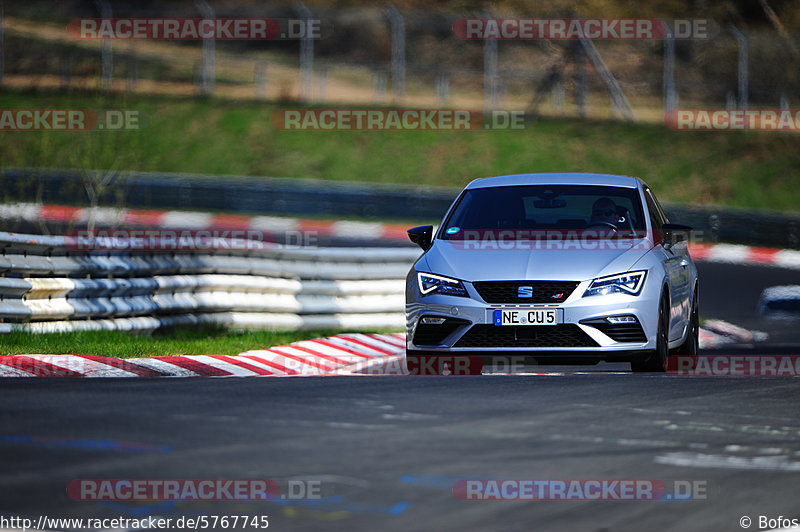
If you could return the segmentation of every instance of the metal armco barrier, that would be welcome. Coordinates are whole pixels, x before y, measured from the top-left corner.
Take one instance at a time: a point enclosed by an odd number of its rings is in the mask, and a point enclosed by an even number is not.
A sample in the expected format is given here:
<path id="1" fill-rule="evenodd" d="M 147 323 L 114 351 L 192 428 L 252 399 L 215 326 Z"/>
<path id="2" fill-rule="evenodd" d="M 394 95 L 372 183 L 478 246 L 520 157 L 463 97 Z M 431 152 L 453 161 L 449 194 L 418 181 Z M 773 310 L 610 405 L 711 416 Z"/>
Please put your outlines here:
<path id="1" fill-rule="evenodd" d="M 129 172 L 117 180 L 99 203 L 110 206 L 119 205 L 119 197 L 126 208 L 180 209 L 255 214 L 304 215 L 328 215 L 334 217 L 356 217 L 390 219 L 439 219 L 457 194 L 458 190 L 440 187 L 368 184 L 299 178 L 254 177 L 224 175 L 218 176 L 165 173 Z M 88 205 L 83 184 L 86 175 L 76 170 L 6 169 L 0 170 L 0 203 L 28 201 L 32 198 L 44 203 L 69 203 L 79 205 Z"/>
<path id="2" fill-rule="evenodd" d="M 385 220 L 398 219 L 431 222 L 440 220 L 459 191 L 455 188 L 352 183 L 294 178 L 219 176 L 134 172 L 120 178 L 101 201 L 99 205 L 155 209 L 179 209 L 250 214 L 272 214 L 288 216 L 317 215 L 339 218 L 356 217 Z M 779 248 L 800 249 L 800 214 L 715 206 L 665 204 L 666 212 L 674 222 L 693 226 L 700 233 L 697 238 L 708 243 L 722 242 Z M 85 206 L 89 203 L 81 181 L 84 177 L 76 170 L 7 169 L 0 170 L 0 203 L 26 202 L 35 197 L 42 203 L 71 204 Z"/>
<path id="3" fill-rule="evenodd" d="M 201 251 L 154 251 L 129 242 L 111 247 L 92 246 L 90 250 L 81 250 L 67 237 L 0 233 L 0 328 L 0 332 L 23 330 L 39 332 L 110 329 L 127 330 L 147 330 L 165 326 L 213 323 L 242 328 L 299 329 L 350 328 L 403 328 L 404 277 L 420 251 L 409 248 L 296 248 L 256 242 L 237 250 L 220 239 Z"/>

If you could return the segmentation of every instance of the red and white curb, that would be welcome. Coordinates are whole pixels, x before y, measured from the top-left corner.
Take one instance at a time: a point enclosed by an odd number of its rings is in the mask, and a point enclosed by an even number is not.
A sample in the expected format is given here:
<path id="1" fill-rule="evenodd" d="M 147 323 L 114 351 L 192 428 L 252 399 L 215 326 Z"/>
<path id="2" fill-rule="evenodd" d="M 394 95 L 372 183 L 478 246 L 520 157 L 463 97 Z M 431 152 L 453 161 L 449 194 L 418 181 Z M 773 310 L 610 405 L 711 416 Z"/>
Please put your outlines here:
<path id="1" fill-rule="evenodd" d="M 365 334 L 353 333 L 297 342 L 286 345 L 248 351 L 235 356 L 216 355 L 166 356 L 124 359 L 111 357 L 84 355 L 17 355 L 0 357 L 0 377 L 228 377 L 318 375 L 373 373 L 382 371 L 387 363 L 398 365 L 397 371 L 404 371 L 405 334 Z"/>
<path id="2" fill-rule="evenodd" d="M 321 220 L 268 216 L 249 216 L 188 211 L 143 210 L 96 207 L 92 213 L 95 223 L 101 227 L 140 227 L 189 230 L 245 230 L 273 232 L 311 232 L 323 236 L 376 241 L 385 240 L 407 240 L 408 225 L 339 220 Z M 757 264 L 800 269 L 800 250 L 768 248 L 728 244 L 713 244 L 691 243 L 689 247 L 692 257 L 698 261 L 738 264 Z M 27 203 L 0 204 L 0 219 L 22 219 L 33 222 L 41 220 L 69 224 L 83 224 L 89 219 L 90 209 L 62 205 Z"/>
<path id="3" fill-rule="evenodd" d="M 235 356 L 216 355 L 164 356 L 125 359 L 87 355 L 26 355 L 0 356 L 0 377 L 231 377 L 341 375 L 408 375 L 405 360 L 405 333 L 383 334 L 347 333 L 328 337 L 295 342 L 291 344 L 247 351 Z M 732 343 L 751 343 L 766 340 L 766 333 L 748 330 L 720 320 L 707 320 L 700 332 L 700 347 L 706 349 L 716 349 Z"/>
<path id="4" fill-rule="evenodd" d="M 767 333 L 759 331 L 751 330 L 738 326 L 722 320 L 710 319 L 704 321 L 703 325 L 700 329 L 699 340 L 700 348 L 705 349 L 717 349 L 734 343 L 743 344 L 751 344 L 765 341 L 768 337 Z"/>

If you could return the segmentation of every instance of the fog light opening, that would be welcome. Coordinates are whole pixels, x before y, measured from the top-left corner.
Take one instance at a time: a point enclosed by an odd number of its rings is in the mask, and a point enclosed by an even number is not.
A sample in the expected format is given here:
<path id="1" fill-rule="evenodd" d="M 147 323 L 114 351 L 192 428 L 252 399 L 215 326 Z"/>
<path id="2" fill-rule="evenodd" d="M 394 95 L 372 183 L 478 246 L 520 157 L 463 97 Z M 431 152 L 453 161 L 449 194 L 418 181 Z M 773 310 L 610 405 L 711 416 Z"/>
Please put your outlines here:
<path id="1" fill-rule="evenodd" d="M 443 317 L 423 317 L 420 321 L 421 324 L 428 325 L 442 325 L 447 319 Z"/>

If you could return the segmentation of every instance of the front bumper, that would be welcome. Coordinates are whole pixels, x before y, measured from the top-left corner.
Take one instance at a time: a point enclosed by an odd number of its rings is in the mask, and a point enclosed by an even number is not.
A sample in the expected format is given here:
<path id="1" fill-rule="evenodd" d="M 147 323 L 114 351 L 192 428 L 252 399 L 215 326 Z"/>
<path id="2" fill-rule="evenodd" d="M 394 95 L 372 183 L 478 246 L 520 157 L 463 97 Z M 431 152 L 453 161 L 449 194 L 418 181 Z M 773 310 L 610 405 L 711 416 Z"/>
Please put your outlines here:
<path id="1" fill-rule="evenodd" d="M 544 358 L 548 357 L 607 360 L 628 359 L 656 348 L 657 313 L 661 285 L 647 282 L 638 297 L 622 294 L 582 297 L 590 281 L 584 281 L 579 284 L 566 300 L 557 304 L 491 304 L 484 301 L 470 282 L 464 282 L 470 297 L 458 297 L 436 294 L 421 296 L 410 286 L 406 308 L 407 328 L 407 349 L 431 354 L 498 355 L 511 353 Z M 532 307 L 538 309 L 556 309 L 559 314 L 559 326 L 498 326 L 493 324 L 493 310 Z M 638 334 L 625 333 L 616 328 L 602 325 L 608 316 L 633 316 L 641 328 Z M 425 325 L 420 328 L 420 320 L 424 317 L 446 318 L 439 335 L 435 334 L 436 325 Z"/>

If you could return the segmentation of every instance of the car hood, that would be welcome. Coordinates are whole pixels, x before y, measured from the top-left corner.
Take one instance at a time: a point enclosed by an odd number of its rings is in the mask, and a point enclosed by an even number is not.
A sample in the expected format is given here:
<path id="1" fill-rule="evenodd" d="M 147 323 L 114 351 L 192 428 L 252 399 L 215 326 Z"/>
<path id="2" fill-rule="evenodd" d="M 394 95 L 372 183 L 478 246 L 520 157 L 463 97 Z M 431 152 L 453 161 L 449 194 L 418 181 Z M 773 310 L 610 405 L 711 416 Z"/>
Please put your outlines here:
<path id="1" fill-rule="evenodd" d="M 653 247 L 648 239 L 640 239 L 624 246 L 617 245 L 610 249 L 598 242 L 597 249 L 578 249 L 574 248 L 558 249 L 466 249 L 462 241 L 435 240 L 433 246 L 423 257 L 424 262 L 418 263 L 418 270 L 427 267 L 429 272 L 457 278 L 466 281 L 495 280 L 572 280 L 581 281 L 627 271 Z"/>

